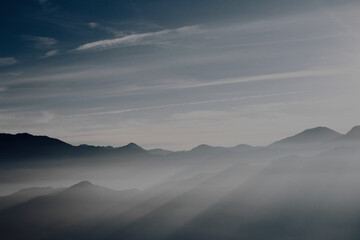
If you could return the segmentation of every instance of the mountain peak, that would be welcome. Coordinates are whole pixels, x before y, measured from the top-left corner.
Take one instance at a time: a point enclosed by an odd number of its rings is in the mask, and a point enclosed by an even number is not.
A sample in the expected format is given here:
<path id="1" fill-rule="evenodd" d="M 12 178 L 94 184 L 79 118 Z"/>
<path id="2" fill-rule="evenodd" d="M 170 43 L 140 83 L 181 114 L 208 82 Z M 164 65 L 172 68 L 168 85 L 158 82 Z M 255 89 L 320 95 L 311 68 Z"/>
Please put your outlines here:
<path id="1" fill-rule="evenodd" d="M 190 152 L 188 153 L 201 154 L 212 154 L 224 151 L 227 149 L 223 147 L 212 146 L 204 144 L 200 144 L 202 145 L 199 145 L 187 152 Z"/>
<path id="2" fill-rule="evenodd" d="M 136 144 L 132 142 L 122 147 L 124 148 L 138 150 L 145 150 L 143 148 Z"/>
<path id="3" fill-rule="evenodd" d="M 310 128 L 312 129 L 307 129 L 293 136 L 283 139 L 272 144 L 271 145 L 292 144 L 303 144 L 310 143 L 327 141 L 338 137 L 342 135 L 341 134 L 329 128 L 320 126 L 321 127 Z"/>
<path id="4" fill-rule="evenodd" d="M 310 128 L 303 131 L 295 135 L 295 136 L 306 135 L 318 134 L 329 133 L 334 133 L 335 131 L 329 128 L 321 126 L 317 126 L 319 127 Z"/>
<path id="5" fill-rule="evenodd" d="M 196 150 L 210 149 L 214 147 L 205 144 L 201 144 L 197 146 L 192 149 L 191 150 L 191 151 Z"/>
<path id="6" fill-rule="evenodd" d="M 360 125 L 353 127 L 346 135 L 347 137 L 354 138 L 360 138 Z"/>
<path id="7" fill-rule="evenodd" d="M 360 125 L 356 126 L 354 126 L 350 131 L 338 139 L 341 140 L 356 141 L 360 141 Z"/>
<path id="8" fill-rule="evenodd" d="M 90 188 L 95 186 L 97 186 L 93 184 L 89 181 L 82 181 L 80 182 L 75 184 L 69 187 L 68 190 L 73 189 L 81 189 Z"/>
<path id="9" fill-rule="evenodd" d="M 94 184 L 89 181 L 82 181 L 80 182 L 75 184 L 69 187 L 59 194 L 63 196 L 69 197 L 80 196 L 108 196 L 119 193 L 118 192 L 118 191 L 110 189 L 109 188 L 97 185 Z"/>
<path id="10" fill-rule="evenodd" d="M 237 145 L 233 147 L 229 148 L 232 150 L 237 151 L 245 151 L 253 149 L 254 147 L 250 145 L 244 144 L 240 144 L 238 145 Z"/>

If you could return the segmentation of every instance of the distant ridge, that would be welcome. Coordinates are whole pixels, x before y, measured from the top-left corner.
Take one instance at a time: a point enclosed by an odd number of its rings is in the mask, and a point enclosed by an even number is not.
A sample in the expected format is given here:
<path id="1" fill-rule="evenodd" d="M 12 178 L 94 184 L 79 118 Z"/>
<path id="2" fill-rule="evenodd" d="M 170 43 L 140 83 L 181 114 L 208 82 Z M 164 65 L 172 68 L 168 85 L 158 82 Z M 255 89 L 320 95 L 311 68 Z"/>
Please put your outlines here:
<path id="1" fill-rule="evenodd" d="M 354 127 L 344 136 L 349 139 L 360 140 L 360 125 Z"/>
<path id="2" fill-rule="evenodd" d="M 89 181 L 82 181 L 80 182 L 75 184 L 66 189 L 65 191 L 72 190 L 76 190 L 80 189 L 89 188 L 95 187 L 96 186 Z"/>
<path id="3" fill-rule="evenodd" d="M 66 158 L 87 157 L 103 155 L 117 155 L 147 153 L 144 149 L 134 143 L 130 143 L 125 146 L 116 148 L 110 147 L 103 147 L 87 145 L 74 146 L 58 139 L 47 137 L 49 136 L 36 136 L 26 133 L 12 134 L 0 133 L 0 162 L 3 162 L 7 160 L 41 159 L 51 159 Z"/>
<path id="4" fill-rule="evenodd" d="M 333 130 L 326 127 L 315 127 L 317 128 L 313 128 L 305 130 L 295 135 L 275 142 L 269 145 L 270 146 L 279 146 L 283 145 L 300 144 L 306 144 L 317 143 L 331 140 L 339 137 L 343 135 Z"/>
<path id="5" fill-rule="evenodd" d="M 349 132 L 344 135 L 339 137 L 340 138 L 338 138 L 334 140 L 341 141 L 360 141 L 360 125 L 353 127 Z"/>
<path id="6" fill-rule="evenodd" d="M 163 156 L 167 155 L 171 153 L 173 153 L 173 151 L 163 149 L 159 148 L 155 148 L 157 149 L 151 149 L 147 151 L 150 153 L 150 154 Z"/>
<path id="7" fill-rule="evenodd" d="M 201 144 L 187 152 L 188 154 L 196 156 L 197 155 L 208 155 L 217 154 L 228 150 L 228 149 L 224 147 L 220 147 L 216 146 L 217 147 L 207 145 L 205 144 Z"/>
<path id="8" fill-rule="evenodd" d="M 190 150 L 190 152 L 197 152 L 206 151 L 218 149 L 219 150 L 223 150 L 226 148 L 222 147 L 215 147 L 204 144 L 200 144 L 202 145 L 199 145 Z"/>
<path id="9" fill-rule="evenodd" d="M 74 194 L 79 195 L 87 194 L 88 195 L 97 195 L 108 194 L 106 195 L 112 194 L 116 194 L 119 192 L 118 191 L 110 189 L 97 185 L 94 184 L 89 181 L 81 181 L 67 188 L 60 193 L 59 192 L 59 196 L 66 196 L 71 195 L 69 196 L 74 196 Z"/>
<path id="10" fill-rule="evenodd" d="M 10 163 L 16 161 L 20 161 L 28 159 L 43 159 L 50 160 L 62 158 L 97 157 L 109 156 L 113 157 L 129 155 L 140 154 L 151 156 L 168 156 L 174 158 L 205 158 L 214 155 L 223 153 L 227 151 L 240 152 L 255 150 L 258 148 L 246 144 L 242 144 L 232 147 L 216 147 L 203 144 L 197 146 L 187 151 L 170 151 L 163 149 L 154 149 L 146 150 L 132 142 L 122 147 L 100 146 L 95 146 L 83 144 L 78 146 L 74 146 L 58 139 L 53 138 L 46 136 L 36 136 L 26 133 L 12 134 L 0 133 L 0 163 Z M 307 145 L 329 141 L 360 140 L 360 125 L 354 127 L 346 134 L 341 134 L 327 127 L 318 127 L 305 130 L 293 136 L 288 137 L 275 142 L 266 147 L 277 147 L 294 145 Z"/>
<path id="11" fill-rule="evenodd" d="M 244 151 L 248 151 L 254 149 L 254 147 L 250 145 L 244 144 L 240 144 L 233 147 L 230 147 L 229 149 L 240 152 Z"/>

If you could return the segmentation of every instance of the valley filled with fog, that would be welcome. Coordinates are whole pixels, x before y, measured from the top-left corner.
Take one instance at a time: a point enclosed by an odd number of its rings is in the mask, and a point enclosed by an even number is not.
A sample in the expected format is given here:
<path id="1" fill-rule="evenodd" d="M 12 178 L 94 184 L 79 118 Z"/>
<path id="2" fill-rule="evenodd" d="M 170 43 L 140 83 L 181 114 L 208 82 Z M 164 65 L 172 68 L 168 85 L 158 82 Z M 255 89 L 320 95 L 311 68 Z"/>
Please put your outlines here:
<path id="1" fill-rule="evenodd" d="M 344 135 L 324 127 L 312 128 L 266 146 L 252 146 L 243 144 L 233 147 L 216 147 L 200 145 L 188 151 L 170 151 L 162 149 L 146 150 L 133 143 L 119 148 L 90 146 L 86 145 L 74 146 L 53 138 L 23 134 L 1 134 L 1 167 L 0 182 L 7 190 L 0 199 L 0 234 L 3 239 L 280 239 L 358 239 L 360 235 L 360 127 L 356 126 Z"/>

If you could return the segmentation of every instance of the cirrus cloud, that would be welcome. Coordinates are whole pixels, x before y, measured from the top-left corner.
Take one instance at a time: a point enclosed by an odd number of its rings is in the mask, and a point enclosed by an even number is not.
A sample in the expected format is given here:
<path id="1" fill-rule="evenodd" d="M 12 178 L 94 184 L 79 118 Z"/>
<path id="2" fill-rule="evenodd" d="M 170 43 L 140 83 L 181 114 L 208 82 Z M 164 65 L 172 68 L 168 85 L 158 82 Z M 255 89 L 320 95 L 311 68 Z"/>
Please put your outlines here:
<path id="1" fill-rule="evenodd" d="M 92 42 L 84 44 L 76 48 L 75 51 L 96 50 L 103 50 L 116 47 L 127 46 L 138 45 L 149 44 L 153 44 L 158 43 L 160 37 L 164 37 L 167 36 L 166 40 L 173 35 L 179 35 L 177 34 L 183 35 L 195 33 L 199 33 L 200 29 L 198 25 L 191 26 L 187 26 L 179 28 L 173 29 L 165 29 L 160 31 L 143 33 L 137 33 L 131 34 L 126 36 L 113 39 L 109 39 Z"/>

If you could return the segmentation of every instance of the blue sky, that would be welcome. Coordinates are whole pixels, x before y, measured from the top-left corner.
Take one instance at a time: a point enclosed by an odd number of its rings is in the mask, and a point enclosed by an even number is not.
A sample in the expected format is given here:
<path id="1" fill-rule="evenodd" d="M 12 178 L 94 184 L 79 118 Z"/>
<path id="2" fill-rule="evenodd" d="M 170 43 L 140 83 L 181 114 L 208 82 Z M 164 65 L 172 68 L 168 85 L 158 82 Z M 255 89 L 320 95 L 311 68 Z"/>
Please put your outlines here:
<path id="1" fill-rule="evenodd" d="M 199 144 L 230 146 L 242 143 L 263 145 L 310 127 L 325 126 L 344 132 L 360 122 L 359 98 L 360 31 L 358 27 L 360 5 L 355 1 L 286 1 L 282 0 L 266 1 L 233 1 L 229 0 L 187 1 L 148 1 L 132 0 L 119 1 L 18 0 L 1 2 L 0 97 L 0 128 L 2 132 L 29 132 L 35 134 L 53 136 L 74 144 L 82 143 L 119 146 L 131 142 L 135 142 L 147 148 L 158 147 L 173 149 L 187 149 Z"/>

